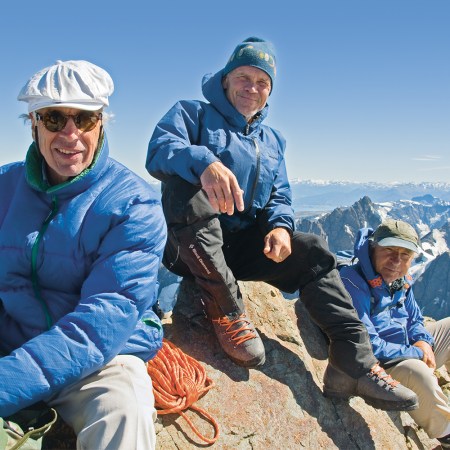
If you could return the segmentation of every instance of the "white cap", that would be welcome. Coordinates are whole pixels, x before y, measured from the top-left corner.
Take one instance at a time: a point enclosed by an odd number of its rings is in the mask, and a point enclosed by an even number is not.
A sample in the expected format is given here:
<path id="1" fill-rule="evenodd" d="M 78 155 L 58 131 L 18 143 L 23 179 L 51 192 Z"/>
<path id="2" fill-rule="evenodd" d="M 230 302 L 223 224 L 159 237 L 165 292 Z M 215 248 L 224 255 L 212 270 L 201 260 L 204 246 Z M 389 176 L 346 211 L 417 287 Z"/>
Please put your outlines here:
<path id="1" fill-rule="evenodd" d="M 66 61 L 57 60 L 56 64 L 45 68 L 33 75 L 21 90 L 17 99 L 28 103 L 28 112 L 33 112 L 40 109 L 50 107 L 67 107 L 93 111 L 98 110 L 109 105 L 108 97 L 114 92 L 114 84 L 109 74 L 103 69 L 87 61 L 80 60 Z"/>

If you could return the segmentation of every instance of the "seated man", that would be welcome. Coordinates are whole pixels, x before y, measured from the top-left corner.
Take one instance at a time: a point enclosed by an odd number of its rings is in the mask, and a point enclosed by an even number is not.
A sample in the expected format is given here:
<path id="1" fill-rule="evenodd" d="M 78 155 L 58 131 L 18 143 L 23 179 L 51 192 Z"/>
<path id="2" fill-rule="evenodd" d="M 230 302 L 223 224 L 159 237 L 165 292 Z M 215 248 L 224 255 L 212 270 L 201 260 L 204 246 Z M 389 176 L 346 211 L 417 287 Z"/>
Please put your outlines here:
<path id="1" fill-rule="evenodd" d="M 387 372 L 416 393 L 419 398 L 419 408 L 410 413 L 418 425 L 424 428 L 431 438 L 438 438 L 444 448 L 450 448 L 450 408 L 433 372 L 435 368 L 444 365 L 450 370 L 450 317 L 424 326 L 422 315 L 414 297 L 411 280 L 407 273 L 413 259 L 419 251 L 419 239 L 413 227 L 402 221 L 387 219 L 374 231 L 367 228 L 360 230 L 355 245 L 355 254 L 359 263 L 341 268 L 341 277 L 352 298 L 359 316 L 368 329 L 374 353 Z M 333 377 L 334 383 L 339 383 L 339 377 Z"/>
<path id="2" fill-rule="evenodd" d="M 291 193 L 284 156 L 285 140 L 279 132 L 263 123 L 269 112 L 267 100 L 272 91 L 276 75 L 276 61 L 274 49 L 270 42 L 253 37 L 239 44 L 224 67 L 215 74 L 204 76 L 203 93 L 208 101 L 179 101 L 158 123 L 149 144 L 146 167 L 151 175 L 163 181 L 163 208 L 169 230 L 168 244 L 165 249 L 164 263 L 169 270 L 179 275 L 193 277 L 201 292 L 203 303 L 222 349 L 235 363 L 248 367 L 262 365 L 265 360 L 264 346 L 245 310 L 237 280 L 264 281 L 286 292 L 301 291 L 301 298 L 312 317 L 330 339 L 329 356 L 331 364 L 351 377 L 353 382 L 346 386 L 345 395 L 360 395 L 370 404 L 383 409 L 410 409 L 415 407 L 417 399 L 414 393 L 390 379 L 379 366 L 373 354 L 367 332 L 358 317 L 336 269 L 336 260 L 324 241 L 315 235 L 295 232 L 294 214 L 291 205 Z"/>
<path id="3" fill-rule="evenodd" d="M 77 435 L 77 448 L 111 450 L 154 449 L 156 445 L 154 395 L 145 362 L 154 356 L 162 344 L 162 326 L 152 310 L 158 288 L 157 275 L 166 239 L 166 227 L 158 194 L 143 180 L 109 156 L 108 143 L 103 125 L 110 96 L 113 91 L 113 81 L 105 70 L 87 61 L 59 61 L 33 75 L 21 90 L 18 99 L 27 103 L 33 139 L 25 160 L 0 167 L 0 356 L 0 417 L 4 418 L 38 402 L 44 402 L 55 409 Z"/>

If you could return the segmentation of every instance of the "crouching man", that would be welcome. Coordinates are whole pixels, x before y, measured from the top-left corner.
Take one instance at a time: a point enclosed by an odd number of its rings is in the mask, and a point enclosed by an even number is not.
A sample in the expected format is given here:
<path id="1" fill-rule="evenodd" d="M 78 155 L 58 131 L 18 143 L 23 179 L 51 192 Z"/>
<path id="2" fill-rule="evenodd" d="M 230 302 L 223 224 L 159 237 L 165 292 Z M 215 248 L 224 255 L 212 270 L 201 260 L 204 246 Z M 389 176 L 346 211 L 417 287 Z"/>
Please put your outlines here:
<path id="1" fill-rule="evenodd" d="M 434 374 L 434 370 L 444 365 L 450 370 L 450 317 L 424 326 L 424 321 L 414 296 L 410 278 L 407 274 L 413 260 L 420 249 L 419 238 L 413 227 L 402 221 L 388 219 L 375 230 L 365 228 L 360 230 L 355 245 L 355 256 L 359 259 L 357 264 L 344 267 L 341 271 L 341 276 L 361 319 L 367 328 L 375 355 L 389 374 L 416 393 L 419 399 L 419 408 L 410 412 L 411 417 L 432 437 L 439 440 L 443 448 L 450 448 L 450 411 L 447 398 L 442 391 Z M 328 373 L 328 384 L 338 384 L 342 376 Z"/>

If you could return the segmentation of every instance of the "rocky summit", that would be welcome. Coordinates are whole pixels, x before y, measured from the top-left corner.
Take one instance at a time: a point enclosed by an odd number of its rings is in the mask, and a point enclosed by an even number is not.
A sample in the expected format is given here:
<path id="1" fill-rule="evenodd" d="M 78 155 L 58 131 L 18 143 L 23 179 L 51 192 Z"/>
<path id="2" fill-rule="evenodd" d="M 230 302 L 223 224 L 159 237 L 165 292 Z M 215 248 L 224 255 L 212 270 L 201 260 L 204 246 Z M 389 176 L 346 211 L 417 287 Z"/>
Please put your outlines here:
<path id="1" fill-rule="evenodd" d="M 195 358 L 215 385 L 192 404 L 202 409 L 216 421 L 219 427 L 219 437 L 214 444 L 207 444 L 194 432 L 183 417 L 178 414 L 159 415 L 157 426 L 157 450 L 188 450 L 192 449 L 249 450 L 353 449 L 366 450 L 429 450 L 439 448 L 438 441 L 430 439 L 405 412 L 384 412 L 370 407 L 360 398 L 355 397 L 348 401 L 326 399 L 322 394 L 322 381 L 327 362 L 327 342 L 320 330 L 311 321 L 300 300 L 285 300 L 278 290 L 264 283 L 252 282 L 240 283 L 248 313 L 261 334 L 266 350 L 266 362 L 261 368 L 245 369 L 234 364 L 223 353 L 202 310 L 195 284 L 186 280 L 182 283 L 172 316 L 164 320 L 165 337 L 190 357 Z M 60 419 L 43 441 L 43 450 L 76 449 L 74 433 Z M 201 435 L 212 439 L 215 429 L 202 414 L 188 408 L 183 412 Z M 438 379 L 448 396 L 449 378 L 447 372 L 439 372 Z M 180 403 L 186 400 L 180 397 Z"/>
<path id="2" fill-rule="evenodd" d="M 223 353 L 202 310 L 197 291 L 193 282 L 183 281 L 172 317 L 164 325 L 166 338 L 188 355 L 200 362 L 215 385 L 193 404 L 203 409 L 217 421 L 220 431 L 219 439 L 212 445 L 206 444 L 193 432 L 184 418 L 177 414 L 159 415 L 157 427 L 157 450 L 209 448 L 225 450 L 310 449 L 391 449 L 433 449 L 438 447 L 438 441 L 429 439 L 425 432 L 419 429 L 407 413 L 379 411 L 369 406 L 360 398 L 352 398 L 349 402 L 324 398 L 322 391 L 322 381 L 327 362 L 327 342 L 320 330 L 311 321 L 300 300 L 285 300 L 278 290 L 264 283 L 248 282 L 240 284 L 249 315 L 259 330 L 266 349 L 266 362 L 261 368 L 245 369 L 234 364 Z M 184 413 L 202 435 L 210 438 L 215 434 L 212 426 L 204 417 L 188 408 Z M 445 373 L 440 382 L 445 383 L 449 380 Z"/>

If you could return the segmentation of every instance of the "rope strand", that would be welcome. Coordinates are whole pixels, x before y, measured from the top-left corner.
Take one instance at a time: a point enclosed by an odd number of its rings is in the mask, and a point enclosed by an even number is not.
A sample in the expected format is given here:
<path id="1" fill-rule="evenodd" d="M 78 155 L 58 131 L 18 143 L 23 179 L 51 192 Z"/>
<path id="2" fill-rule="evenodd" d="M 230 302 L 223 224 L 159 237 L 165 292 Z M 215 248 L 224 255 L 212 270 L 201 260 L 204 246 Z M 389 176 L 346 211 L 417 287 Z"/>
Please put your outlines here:
<path id="1" fill-rule="evenodd" d="M 163 339 L 163 345 L 155 357 L 147 363 L 147 370 L 152 380 L 155 399 L 155 405 L 158 415 L 177 413 L 183 417 L 198 437 L 209 444 L 216 442 L 219 436 L 219 427 L 217 421 L 203 409 L 194 404 L 199 398 L 214 386 L 214 382 L 206 374 L 204 367 L 195 359 L 185 353 L 168 340 Z M 214 437 L 210 439 L 202 435 L 183 411 L 189 408 L 196 411 L 210 422 L 214 428 Z"/>

